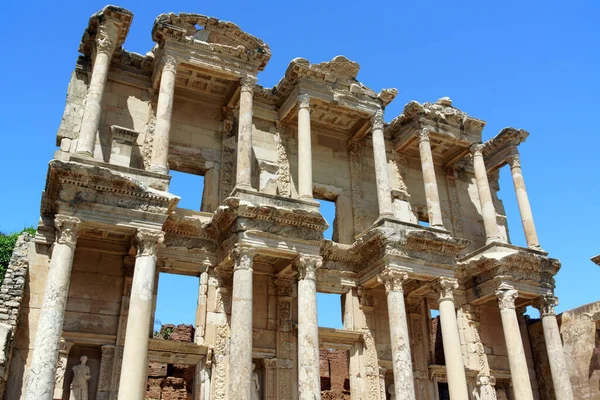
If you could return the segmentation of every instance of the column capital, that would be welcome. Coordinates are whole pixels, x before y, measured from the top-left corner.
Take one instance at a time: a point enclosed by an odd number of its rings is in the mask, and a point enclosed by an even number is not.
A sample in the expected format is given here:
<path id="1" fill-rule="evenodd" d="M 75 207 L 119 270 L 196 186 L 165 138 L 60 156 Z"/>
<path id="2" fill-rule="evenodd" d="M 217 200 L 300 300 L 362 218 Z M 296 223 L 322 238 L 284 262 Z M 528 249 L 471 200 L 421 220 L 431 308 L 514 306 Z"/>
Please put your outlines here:
<path id="1" fill-rule="evenodd" d="M 283 297 L 291 297 L 293 290 L 293 284 L 294 280 L 290 277 L 284 277 L 280 276 L 275 279 L 276 292 L 278 296 Z"/>
<path id="2" fill-rule="evenodd" d="M 60 244 L 64 244 L 71 245 L 75 246 L 82 226 L 82 224 L 79 218 L 63 215 L 55 215 L 55 221 L 54 219 L 56 234 L 55 232 L 56 237 L 55 241 Z"/>
<path id="3" fill-rule="evenodd" d="M 298 279 L 301 280 L 307 279 L 312 280 L 316 280 L 316 270 L 323 265 L 323 260 L 321 256 L 304 254 L 300 254 L 294 262 L 298 272 Z"/>
<path id="4" fill-rule="evenodd" d="M 403 283 L 408 277 L 408 272 L 401 270 L 387 267 L 379 274 L 377 278 L 380 283 L 384 284 L 386 293 L 395 292 L 403 292 Z"/>
<path id="5" fill-rule="evenodd" d="M 372 131 L 378 129 L 383 130 L 384 126 L 384 115 L 383 110 L 378 110 L 371 118 L 372 127 Z"/>
<path id="6" fill-rule="evenodd" d="M 418 135 L 419 143 L 426 142 L 430 143 L 430 138 L 429 131 L 425 129 L 421 129 L 417 135 Z"/>
<path id="7" fill-rule="evenodd" d="M 176 73 L 177 68 L 179 64 L 179 60 L 175 56 L 171 55 L 164 55 L 161 60 L 162 66 L 162 70 L 163 72 L 168 71 Z"/>
<path id="8" fill-rule="evenodd" d="M 454 278 L 441 277 L 430 283 L 430 287 L 440 295 L 440 298 L 438 299 L 438 303 L 447 300 L 454 300 L 453 294 L 454 290 L 459 287 L 458 280 Z"/>
<path id="9" fill-rule="evenodd" d="M 501 310 L 510 309 L 515 310 L 515 301 L 518 296 L 518 291 L 512 286 L 505 284 L 501 284 L 495 292 L 498 299 L 499 306 Z"/>
<path id="10" fill-rule="evenodd" d="M 301 109 L 309 109 L 310 107 L 310 95 L 303 93 L 298 95 L 298 107 Z"/>
<path id="11" fill-rule="evenodd" d="M 102 345 L 101 348 L 102 358 L 107 357 L 114 356 L 114 355 L 116 351 L 116 346 L 114 345 Z"/>
<path id="12" fill-rule="evenodd" d="M 484 146 L 482 143 L 475 143 L 471 145 L 469 149 L 474 156 L 477 155 L 482 155 L 483 150 Z"/>
<path id="13" fill-rule="evenodd" d="M 360 285 L 357 289 L 357 296 L 360 308 L 362 309 L 366 308 L 368 309 L 374 307 L 374 302 L 373 293 L 372 289 L 365 288 L 361 286 Z"/>
<path id="14" fill-rule="evenodd" d="M 114 51 L 116 46 L 117 30 L 114 26 L 112 30 L 104 23 L 99 25 L 96 35 L 95 39 L 96 53 L 105 53 L 110 57 Z"/>
<path id="15" fill-rule="evenodd" d="M 158 230 L 144 229 L 138 229 L 134 240 L 137 250 L 137 257 L 146 256 L 156 256 L 157 252 L 158 246 L 163 243 L 164 239 L 164 232 Z"/>
<path id="16" fill-rule="evenodd" d="M 512 170 L 514 168 L 519 168 L 521 167 L 520 156 L 517 150 L 515 149 L 516 150 L 507 157 L 507 162 Z"/>
<path id="17" fill-rule="evenodd" d="M 73 342 L 68 342 L 61 338 L 61 340 L 59 346 L 59 353 L 61 353 L 65 355 L 66 357 L 70 351 L 70 350 L 74 344 Z"/>
<path id="18" fill-rule="evenodd" d="M 543 295 L 534 300 L 533 305 L 535 308 L 539 310 L 541 316 L 555 316 L 555 308 L 559 303 L 558 297 L 551 295 Z"/>
<path id="19" fill-rule="evenodd" d="M 242 270 L 252 270 L 253 264 L 253 259 L 256 254 L 257 250 L 253 247 L 248 245 L 240 244 L 236 244 L 232 251 L 232 255 L 234 259 L 234 264 L 233 271 Z"/>
<path id="20" fill-rule="evenodd" d="M 257 78 L 253 76 L 249 75 L 245 76 L 240 79 L 240 88 L 241 92 L 248 92 L 252 93 L 254 89 L 254 87 L 257 81 Z"/>

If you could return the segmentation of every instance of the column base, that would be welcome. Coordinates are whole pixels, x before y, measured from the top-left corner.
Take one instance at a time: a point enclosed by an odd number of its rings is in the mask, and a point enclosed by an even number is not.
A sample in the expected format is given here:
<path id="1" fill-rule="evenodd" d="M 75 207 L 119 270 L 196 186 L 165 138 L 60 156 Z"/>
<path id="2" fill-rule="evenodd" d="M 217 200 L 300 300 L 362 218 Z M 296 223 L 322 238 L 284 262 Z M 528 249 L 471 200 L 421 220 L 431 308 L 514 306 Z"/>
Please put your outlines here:
<path id="1" fill-rule="evenodd" d="M 528 246 L 529 249 L 537 251 L 542 251 L 542 252 L 544 251 L 540 245 L 538 244 L 534 245 L 532 245 Z"/>
<path id="2" fill-rule="evenodd" d="M 507 243 L 499 237 L 489 237 L 491 238 L 487 238 L 485 244 L 488 245 L 494 243 Z"/>
<path id="3" fill-rule="evenodd" d="M 435 225 L 431 225 L 431 229 L 432 228 L 443 230 L 446 230 L 445 226 L 442 224 L 439 224 Z"/>
<path id="4" fill-rule="evenodd" d="M 75 151 L 75 153 L 74 154 L 80 157 L 87 158 L 93 158 L 93 156 L 92 152 L 86 151 Z"/>
<path id="5" fill-rule="evenodd" d="M 152 165 L 149 169 L 150 172 L 152 172 L 167 175 L 169 174 L 169 172 L 168 168 L 163 166 L 157 165 Z"/>

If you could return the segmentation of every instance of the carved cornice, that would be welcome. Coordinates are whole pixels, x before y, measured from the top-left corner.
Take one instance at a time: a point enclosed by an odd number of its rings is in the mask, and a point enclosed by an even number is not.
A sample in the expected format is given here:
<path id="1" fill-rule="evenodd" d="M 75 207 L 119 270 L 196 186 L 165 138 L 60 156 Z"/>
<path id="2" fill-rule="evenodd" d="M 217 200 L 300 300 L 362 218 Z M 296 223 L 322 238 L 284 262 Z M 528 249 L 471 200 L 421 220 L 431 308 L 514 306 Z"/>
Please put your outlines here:
<path id="1" fill-rule="evenodd" d="M 80 232 L 81 226 L 81 222 L 78 218 L 62 215 L 56 215 L 54 222 L 56 231 L 56 243 L 62 244 L 66 244 L 71 246 L 75 246 Z"/>
<path id="2" fill-rule="evenodd" d="M 86 56 L 91 56 L 94 49 L 111 54 L 123 44 L 128 33 L 133 17 L 133 13 L 126 9 L 119 7 L 110 5 L 105 7 L 90 17 L 88 26 L 84 33 L 80 44 L 79 51 Z"/>
<path id="3" fill-rule="evenodd" d="M 458 280 L 453 278 L 441 277 L 435 281 L 430 284 L 431 288 L 440 295 L 438 302 L 446 300 L 454 300 L 453 291 L 459 288 Z"/>
<path id="4" fill-rule="evenodd" d="M 498 288 L 495 293 L 498 298 L 498 303 L 501 310 L 515 309 L 515 301 L 518 296 L 518 291 L 512 286 L 505 283 L 502 283 Z"/>
<path id="5" fill-rule="evenodd" d="M 233 271 L 242 270 L 252 270 L 254 257 L 256 254 L 257 250 L 253 247 L 241 244 L 236 244 L 231 252 L 234 260 L 234 264 Z"/>
<path id="6" fill-rule="evenodd" d="M 403 283 L 408 277 L 408 273 L 405 271 L 388 267 L 379 274 L 377 278 L 379 282 L 385 286 L 386 293 L 395 292 L 403 292 Z"/>
<path id="7" fill-rule="evenodd" d="M 255 70 L 263 71 L 271 56 L 271 52 L 269 46 L 258 38 L 245 32 L 232 22 L 223 21 L 213 17 L 190 13 L 184 13 L 178 14 L 171 13 L 158 15 L 152 29 L 152 39 L 162 47 L 169 41 L 174 41 L 190 47 L 199 52 L 216 54 L 221 59 L 228 57 L 235 58 L 252 65 Z"/>
<path id="8" fill-rule="evenodd" d="M 551 295 L 543 295 L 538 298 L 533 302 L 533 306 L 538 309 L 542 317 L 547 316 L 555 316 L 555 307 L 559 305 L 558 297 Z"/>
<path id="9" fill-rule="evenodd" d="M 135 238 L 135 246 L 137 250 L 137 257 L 146 256 L 156 256 L 157 252 L 158 246 L 163 243 L 164 239 L 164 232 L 155 230 L 145 229 L 138 229 Z"/>
<path id="10" fill-rule="evenodd" d="M 322 267 L 323 263 L 323 260 L 321 256 L 312 255 L 304 254 L 300 254 L 295 260 L 294 264 L 298 272 L 298 279 L 301 280 L 307 279 L 310 280 L 316 280 L 316 273 L 317 269 Z"/>

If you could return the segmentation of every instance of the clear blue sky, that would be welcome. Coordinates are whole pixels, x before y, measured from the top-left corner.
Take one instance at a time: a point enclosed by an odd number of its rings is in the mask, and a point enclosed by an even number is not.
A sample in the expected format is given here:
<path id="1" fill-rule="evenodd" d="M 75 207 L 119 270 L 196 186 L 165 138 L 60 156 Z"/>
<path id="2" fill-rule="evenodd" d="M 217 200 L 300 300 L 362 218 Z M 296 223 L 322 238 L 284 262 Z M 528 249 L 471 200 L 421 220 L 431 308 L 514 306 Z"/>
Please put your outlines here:
<path id="1" fill-rule="evenodd" d="M 317 63 L 342 54 L 361 64 L 360 80 L 375 90 L 395 86 L 400 92 L 385 114 L 388 121 L 401 112 L 405 103 L 413 99 L 423 103 L 450 95 L 455 106 L 486 122 L 484 141 L 509 125 L 532 132 L 521 148 L 523 169 L 541 244 L 553 256 L 561 259 L 563 266 L 557 277 L 557 294 L 561 300 L 560 311 L 599 299 L 600 270 L 588 258 L 600 252 L 598 203 L 600 198 L 598 181 L 600 137 L 595 119 L 600 105 L 599 2 L 556 2 L 528 1 L 478 2 L 356 2 L 348 1 L 260 2 L 214 1 L 210 2 L 170 1 L 124 1 L 118 4 L 130 9 L 135 15 L 125 49 L 144 53 L 152 48 L 150 31 L 156 15 L 166 12 L 195 12 L 233 21 L 243 29 L 265 40 L 274 54 L 258 82 L 270 88 L 281 78 L 290 60 L 301 56 Z M 47 164 L 53 155 L 56 132 L 62 115 L 68 82 L 76 61 L 78 44 L 90 16 L 106 4 L 98 1 L 47 2 L 35 1 L 24 3 L 11 1 L 3 3 L 3 22 L 0 26 L 2 90 L 0 120 L 3 132 L 0 154 L 4 185 L 0 202 L 0 231 L 11 232 L 36 223 Z M 525 245 L 509 173 L 502 171 L 501 194 L 507 211 L 512 242 Z M 330 315 L 320 314 L 320 323 L 333 319 Z M 176 193 L 186 197 L 185 188 Z M 158 316 L 164 322 L 170 322 L 166 317 Z"/>

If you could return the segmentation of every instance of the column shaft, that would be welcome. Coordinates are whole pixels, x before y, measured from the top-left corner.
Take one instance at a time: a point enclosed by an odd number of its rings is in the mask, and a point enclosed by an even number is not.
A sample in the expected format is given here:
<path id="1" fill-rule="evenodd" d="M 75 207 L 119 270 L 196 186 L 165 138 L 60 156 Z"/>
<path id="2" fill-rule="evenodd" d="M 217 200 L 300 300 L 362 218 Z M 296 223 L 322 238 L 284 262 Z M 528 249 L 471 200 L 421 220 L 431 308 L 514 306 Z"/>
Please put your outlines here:
<path id="1" fill-rule="evenodd" d="M 300 255 L 296 263 L 299 277 L 298 286 L 298 376 L 299 400 L 310 400 L 321 399 L 320 378 L 319 349 L 316 296 L 316 271 L 322 264 L 322 260 L 320 256 Z"/>
<path id="2" fill-rule="evenodd" d="M 313 200 L 312 159 L 311 131 L 310 118 L 310 97 L 306 94 L 302 94 L 298 96 L 298 190 L 300 199 Z"/>
<path id="3" fill-rule="evenodd" d="M 36 335 L 31 364 L 29 372 L 25 400 L 52 400 L 55 386 L 55 377 L 60 346 L 60 342 L 63 326 L 73 260 L 80 222 L 77 218 L 58 215 L 55 219 L 55 226 L 57 230 L 56 239 L 52 252 L 50 267 L 48 272 Z"/>
<path id="4" fill-rule="evenodd" d="M 239 110 L 237 156 L 236 187 L 248 189 L 252 189 L 251 179 L 252 165 L 252 137 L 253 115 L 253 90 L 256 79 L 249 76 L 241 79 L 241 86 Z"/>
<path id="5" fill-rule="evenodd" d="M 476 144 L 471 147 L 473 158 L 473 162 L 482 215 L 486 234 L 486 244 L 494 242 L 500 241 L 500 237 L 496 217 L 496 212 L 492 197 L 483 156 L 481 144 Z"/>
<path id="6" fill-rule="evenodd" d="M 431 150 L 429 134 L 426 130 L 419 133 L 419 149 L 421 161 L 424 185 L 430 226 L 437 228 L 444 229 L 444 227 L 441 212 L 440 202 L 436 178 L 432 152 Z"/>
<path id="7" fill-rule="evenodd" d="M 415 400 L 415 392 L 413 378 L 413 371 L 405 305 L 402 283 L 407 277 L 407 273 L 403 271 L 386 268 L 378 277 L 379 281 L 385 285 L 387 297 L 389 328 L 390 326 L 390 338 L 392 353 L 392 362 L 394 377 L 394 388 L 396 399 Z"/>
<path id="8" fill-rule="evenodd" d="M 156 249 L 163 240 L 163 232 L 141 229 L 136 234 L 137 255 L 134 270 L 125 337 L 123 357 L 118 395 L 118 400 L 143 400 L 145 395 L 148 364 L 147 358 L 150 324 L 153 302 L 153 292 L 155 284 L 156 260 Z"/>
<path id="9" fill-rule="evenodd" d="M 508 158 L 515 190 L 523 227 L 528 247 L 535 249 L 541 249 L 539 243 L 528 196 L 521 168 L 520 159 L 518 153 L 516 153 Z"/>
<path id="10" fill-rule="evenodd" d="M 392 216 L 393 212 L 387 162 L 386 151 L 383 128 L 384 128 L 383 111 L 379 111 L 372 117 L 372 137 L 377 190 L 377 194 L 380 218 L 382 216 Z"/>
<path id="11" fill-rule="evenodd" d="M 554 296 L 549 295 L 541 297 L 535 306 L 539 309 L 541 316 L 546 348 L 550 366 L 555 396 L 557 400 L 573 400 L 573 393 L 566 361 L 563 349 L 562 342 L 558 325 L 554 311 L 554 307 L 558 304 L 558 299 Z"/>
<path id="12" fill-rule="evenodd" d="M 176 58 L 172 56 L 163 56 L 163 62 L 159 93 L 156 110 L 156 120 L 153 141 L 153 150 L 150 170 L 159 173 L 168 174 L 168 160 L 171 124 L 177 68 L 178 62 Z"/>
<path id="13" fill-rule="evenodd" d="M 444 354 L 446 362 L 446 371 L 448 382 L 450 397 L 453 400 L 468 399 L 468 390 L 459 335 L 453 294 L 453 290 L 459 288 L 456 279 L 440 278 L 436 288 L 440 295 L 440 299 L 438 300 L 440 316 L 440 321 Z"/>
<path id="14" fill-rule="evenodd" d="M 229 377 L 229 399 L 234 400 L 251 399 L 252 363 L 253 301 L 252 297 L 253 277 L 253 258 L 256 251 L 252 247 L 240 247 L 233 249 L 235 262 L 233 276 L 233 283 L 231 313 L 231 331 Z"/>
<path id="15" fill-rule="evenodd" d="M 516 315 L 514 301 L 518 296 L 518 292 L 514 288 L 506 286 L 501 286 L 496 292 L 499 302 L 502 324 L 508 356 L 512 382 L 515 398 L 521 400 L 533 400 L 533 395 L 525 353 L 518 320 Z"/>

